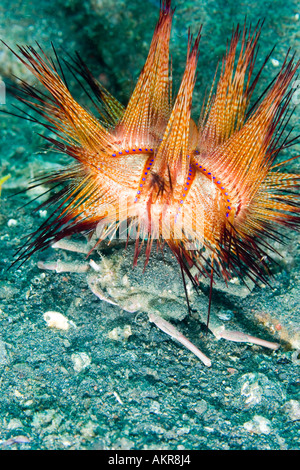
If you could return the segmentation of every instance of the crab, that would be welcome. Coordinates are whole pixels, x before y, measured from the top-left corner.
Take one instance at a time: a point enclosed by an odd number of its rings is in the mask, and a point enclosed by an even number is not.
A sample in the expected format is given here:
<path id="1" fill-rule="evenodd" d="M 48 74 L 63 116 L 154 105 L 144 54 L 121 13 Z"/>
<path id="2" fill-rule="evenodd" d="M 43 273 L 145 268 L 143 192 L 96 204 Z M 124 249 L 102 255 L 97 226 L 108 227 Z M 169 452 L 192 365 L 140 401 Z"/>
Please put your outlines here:
<path id="1" fill-rule="evenodd" d="M 125 250 L 113 249 L 114 244 L 110 245 L 111 253 L 107 256 L 103 254 L 103 249 L 98 247 L 93 250 L 95 244 L 92 239 L 86 243 L 75 241 L 71 239 L 62 239 L 51 246 L 57 250 L 65 250 L 86 255 L 92 253 L 92 257 L 83 261 L 64 261 L 60 259 L 53 261 L 38 261 L 38 268 L 45 270 L 52 270 L 58 273 L 64 272 L 85 273 L 90 290 L 101 300 L 109 303 L 131 313 L 146 312 L 150 322 L 154 323 L 158 328 L 192 352 L 207 366 L 211 366 L 211 360 L 174 326 L 169 320 L 182 320 L 188 312 L 185 295 L 178 272 L 174 267 L 176 262 L 171 253 L 167 251 L 158 258 L 143 272 L 143 267 L 138 267 L 134 269 L 128 269 L 133 255 L 134 246 L 129 244 Z M 210 320 L 209 329 L 217 339 L 225 339 L 230 341 L 251 343 L 275 350 L 279 348 L 279 344 L 255 337 L 243 332 L 234 330 L 227 330 L 218 317 L 212 316 Z M 186 286 L 186 294 L 192 302 L 195 295 L 195 290 L 191 283 L 187 281 Z"/>

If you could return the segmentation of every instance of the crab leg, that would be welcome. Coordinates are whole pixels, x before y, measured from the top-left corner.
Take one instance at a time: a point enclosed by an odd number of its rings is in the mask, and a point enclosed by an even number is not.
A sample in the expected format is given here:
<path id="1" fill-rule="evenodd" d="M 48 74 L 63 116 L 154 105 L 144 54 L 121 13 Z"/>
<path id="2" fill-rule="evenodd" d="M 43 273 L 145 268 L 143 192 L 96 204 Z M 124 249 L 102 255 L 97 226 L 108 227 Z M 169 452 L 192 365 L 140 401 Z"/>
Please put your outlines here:
<path id="1" fill-rule="evenodd" d="M 52 245 L 52 248 L 56 249 L 60 249 L 78 253 L 88 254 L 90 251 L 90 245 L 79 242 L 75 242 L 71 240 L 65 238 L 60 240 L 56 242 Z"/>
<path id="2" fill-rule="evenodd" d="M 97 286 L 97 282 L 94 282 L 95 278 L 95 276 L 89 276 L 87 280 L 88 282 L 89 287 L 93 294 L 97 296 L 101 301 L 104 301 L 113 305 L 119 306 L 118 305 L 118 304 L 112 300 L 109 296 L 105 295 L 103 291 Z"/>
<path id="3" fill-rule="evenodd" d="M 211 363 L 210 359 L 206 356 L 194 345 L 181 333 L 170 323 L 161 317 L 153 313 L 149 313 L 149 320 L 154 323 L 157 327 L 170 336 L 175 339 L 192 352 L 207 366 L 210 367 Z"/>
<path id="4" fill-rule="evenodd" d="M 90 269 L 90 265 L 87 263 L 64 262 L 60 260 L 56 260 L 58 261 L 51 261 L 47 262 L 39 261 L 37 265 L 39 269 L 56 271 L 57 273 L 68 272 L 82 273 L 86 272 Z"/>
<path id="5" fill-rule="evenodd" d="M 224 326 L 219 327 L 212 330 L 213 333 L 218 340 L 222 338 L 230 341 L 239 342 L 245 342 L 262 346 L 275 350 L 276 350 L 281 346 L 277 343 L 271 342 L 247 334 L 239 331 L 233 330 L 226 330 Z"/>

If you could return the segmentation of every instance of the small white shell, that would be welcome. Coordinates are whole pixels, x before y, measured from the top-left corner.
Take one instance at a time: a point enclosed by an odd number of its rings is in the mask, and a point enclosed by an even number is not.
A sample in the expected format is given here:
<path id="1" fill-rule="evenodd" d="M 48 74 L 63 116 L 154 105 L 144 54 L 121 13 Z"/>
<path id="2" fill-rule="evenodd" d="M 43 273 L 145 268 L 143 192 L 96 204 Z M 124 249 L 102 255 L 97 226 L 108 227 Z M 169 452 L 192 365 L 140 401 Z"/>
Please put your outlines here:
<path id="1" fill-rule="evenodd" d="M 73 322 L 69 320 L 62 314 L 58 312 L 54 311 L 48 311 L 44 313 L 43 317 L 46 322 L 48 327 L 53 328 L 55 328 L 63 330 L 68 330 L 70 326 L 76 327 L 76 326 Z"/>

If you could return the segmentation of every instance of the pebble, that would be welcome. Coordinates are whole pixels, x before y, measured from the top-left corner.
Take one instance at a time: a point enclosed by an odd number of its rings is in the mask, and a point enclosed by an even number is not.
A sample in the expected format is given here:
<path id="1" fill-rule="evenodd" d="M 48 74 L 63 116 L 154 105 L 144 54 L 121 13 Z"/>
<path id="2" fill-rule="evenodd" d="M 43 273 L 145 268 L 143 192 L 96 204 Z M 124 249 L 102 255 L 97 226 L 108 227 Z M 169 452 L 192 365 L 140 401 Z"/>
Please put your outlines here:
<path id="1" fill-rule="evenodd" d="M 159 414 L 161 413 L 160 407 L 160 403 L 157 401 L 153 400 L 150 405 L 150 410 L 149 408 L 150 413 Z"/>
<path id="2" fill-rule="evenodd" d="M 18 223 L 19 222 L 15 219 L 9 219 L 7 223 L 7 226 L 10 227 L 16 226 Z"/>
<path id="3" fill-rule="evenodd" d="M 48 215 L 47 210 L 39 210 L 39 214 L 40 218 L 45 219 L 47 216 Z"/>
<path id="4" fill-rule="evenodd" d="M 293 364 L 298 365 L 300 365 L 300 349 L 298 349 L 294 351 L 291 357 Z"/>
<path id="5" fill-rule="evenodd" d="M 292 399 L 285 403 L 284 408 L 288 415 L 291 421 L 299 421 L 300 419 L 300 401 Z"/>
<path id="6" fill-rule="evenodd" d="M 108 337 L 111 339 L 116 341 L 127 340 L 132 334 L 131 326 L 129 325 L 125 325 L 124 328 L 118 327 L 115 328 L 108 333 Z"/>
<path id="7" fill-rule="evenodd" d="M 7 353 L 6 346 L 4 341 L 0 340 L 0 366 L 3 365 L 7 365 L 9 362 L 8 354 Z"/>
<path id="8" fill-rule="evenodd" d="M 62 314 L 58 312 L 54 311 L 48 311 L 44 313 L 43 317 L 46 322 L 48 327 L 53 328 L 64 330 L 68 330 L 70 326 L 76 327 L 77 326 L 73 322 L 69 320 Z"/>
<path id="9" fill-rule="evenodd" d="M 228 321 L 232 319 L 234 316 L 233 312 L 230 310 L 224 310 L 217 313 L 218 318 L 219 318 L 224 321 Z"/>
<path id="10" fill-rule="evenodd" d="M 7 429 L 12 430 L 20 428 L 24 427 L 23 426 L 22 422 L 18 419 L 16 418 L 12 418 L 7 425 Z"/>
<path id="11" fill-rule="evenodd" d="M 269 434 L 271 431 L 271 422 L 267 419 L 264 417 L 259 415 L 255 415 L 252 420 L 247 422 L 243 425 L 246 430 L 251 433 L 258 434 Z"/>
<path id="12" fill-rule="evenodd" d="M 90 365 L 91 364 L 91 360 L 89 356 L 85 353 L 83 352 L 79 352 L 81 353 L 73 353 L 71 357 L 71 359 L 73 363 L 73 367 L 76 372 L 80 372 Z"/>
<path id="13" fill-rule="evenodd" d="M 255 405 L 259 403 L 260 403 L 262 396 L 262 389 L 258 382 L 255 378 L 254 374 L 249 373 L 251 374 L 246 374 L 241 378 L 244 378 L 244 383 L 242 384 L 241 391 L 241 395 L 246 398 L 244 398 L 245 402 L 245 404 L 250 405 Z"/>
<path id="14" fill-rule="evenodd" d="M 244 374 L 241 378 L 240 383 L 241 391 L 240 391 L 242 400 L 245 406 L 249 407 L 253 407 L 261 403 L 262 401 L 266 404 L 272 401 L 273 406 L 277 406 L 286 399 L 286 393 L 284 389 L 279 382 L 271 380 L 264 374 L 255 372 L 257 373 L 250 373 Z"/>
<path id="15" fill-rule="evenodd" d="M 42 428 L 47 429 L 48 434 L 49 433 L 57 430 L 63 418 L 64 417 L 60 414 L 54 409 L 49 409 L 40 412 L 36 412 L 33 416 L 32 422 L 32 426 L 37 429 L 41 429 Z"/>
<path id="16" fill-rule="evenodd" d="M 134 449 L 135 445 L 135 443 L 134 442 L 130 440 L 125 437 L 124 437 L 117 439 L 117 440 L 115 444 L 115 448 L 118 449 L 127 450 Z"/>
<path id="17" fill-rule="evenodd" d="M 90 420 L 80 429 L 81 434 L 87 439 L 93 438 L 95 435 L 95 431 L 99 424 Z"/>
<path id="18" fill-rule="evenodd" d="M 272 57 L 271 62 L 274 67 L 278 67 L 279 65 L 279 61 L 277 59 L 273 59 Z"/>

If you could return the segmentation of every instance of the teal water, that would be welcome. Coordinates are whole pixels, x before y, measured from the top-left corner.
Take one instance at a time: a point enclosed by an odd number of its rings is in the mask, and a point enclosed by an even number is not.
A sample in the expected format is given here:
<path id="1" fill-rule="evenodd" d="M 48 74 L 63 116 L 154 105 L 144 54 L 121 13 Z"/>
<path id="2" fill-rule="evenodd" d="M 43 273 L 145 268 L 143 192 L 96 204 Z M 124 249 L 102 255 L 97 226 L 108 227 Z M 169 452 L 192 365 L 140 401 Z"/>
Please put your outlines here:
<path id="1" fill-rule="evenodd" d="M 153 261 L 140 286 L 141 272 L 130 273 L 132 285 L 137 285 L 150 306 L 180 313 L 174 314 L 176 326 L 212 359 L 212 368 L 206 368 L 189 352 L 171 340 L 149 323 L 146 312 L 130 313 L 97 298 L 89 289 L 86 274 L 43 272 L 37 266 L 38 261 L 61 257 L 64 261 L 85 260 L 83 255 L 58 253 L 51 249 L 40 255 L 35 255 L 21 267 L 15 266 L 8 271 L 23 237 L 46 220 L 43 212 L 32 212 L 37 202 L 25 207 L 38 193 L 13 195 L 27 186 L 29 180 L 41 170 L 67 164 L 66 157 L 52 151 L 38 134 L 47 132 L 37 124 L 3 114 L 0 118 L 0 176 L 12 175 L 3 185 L 0 205 L 0 448 L 37 449 L 299 449 L 300 428 L 299 359 L 295 350 L 285 340 L 277 352 L 248 345 L 215 340 L 213 336 L 204 334 L 201 320 L 207 309 L 207 289 L 196 299 L 194 315 L 186 316 L 183 289 L 176 265 L 167 260 Z M 95 75 L 125 105 L 146 58 L 157 16 L 159 1 L 119 0 L 53 1 L 2 1 L 0 7 L 0 36 L 8 45 L 40 43 L 46 51 L 51 51 L 52 40 L 62 57 L 78 50 Z M 300 56 L 300 10 L 298 1 L 177 1 L 171 43 L 175 90 L 179 85 L 186 58 L 187 30 L 189 26 L 194 34 L 203 23 L 197 83 L 193 102 L 195 117 L 199 115 L 203 97 L 214 76 L 216 65 L 226 50 L 226 41 L 236 23 L 265 21 L 261 37 L 258 61 L 259 67 L 275 43 L 276 47 L 263 73 L 257 95 L 276 74 L 289 48 Z M 278 257 L 272 287 L 260 286 L 244 297 L 238 290 L 217 290 L 214 297 L 213 313 L 231 328 L 238 328 L 271 341 L 279 340 L 273 319 L 279 319 L 286 325 L 288 338 L 295 345 L 299 327 L 299 235 L 291 233 L 286 246 L 279 249 L 284 258 Z M 16 76 L 34 83 L 31 75 L 5 47 L 0 46 L 0 74 L 3 83 L 13 84 Z M 68 330 L 49 329 L 43 315 L 48 311 L 58 311 L 73 323 Z M 168 283 L 178 286 L 178 300 L 161 302 L 161 292 Z M 75 92 L 85 105 L 89 102 L 74 78 L 70 80 Z M 2 109 L 11 111 L 12 99 L 7 95 Z M 299 108 L 289 124 L 299 128 Z M 288 155 L 299 154 L 299 146 L 290 150 Z M 300 170 L 296 160 L 291 166 L 292 171 Z M 104 251 L 109 263 L 114 254 Z M 257 322 L 261 316 L 265 324 Z"/>

